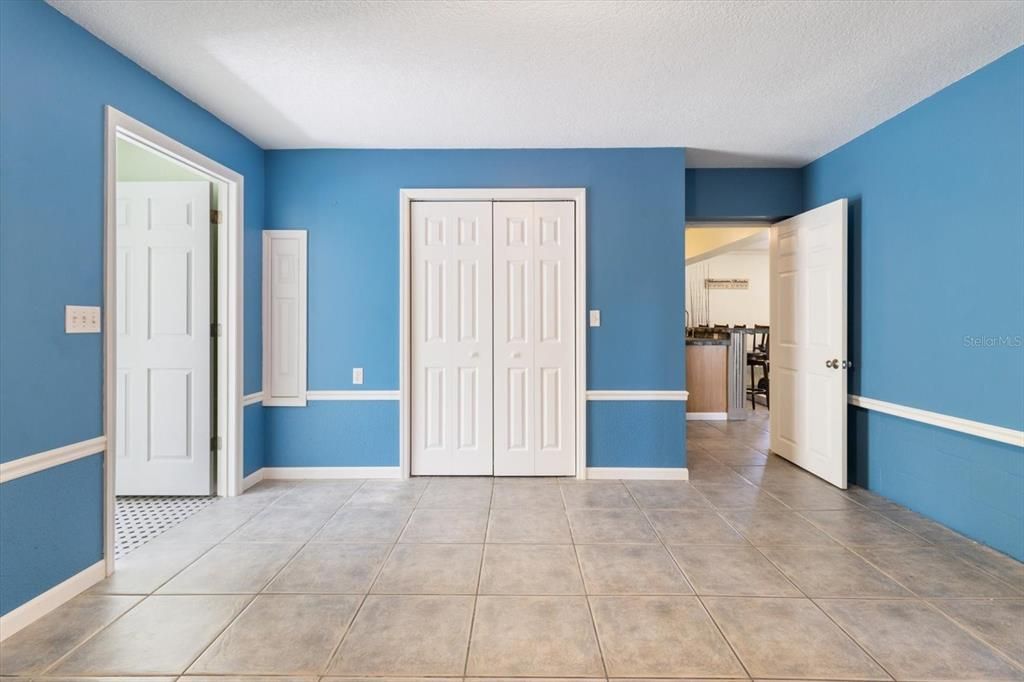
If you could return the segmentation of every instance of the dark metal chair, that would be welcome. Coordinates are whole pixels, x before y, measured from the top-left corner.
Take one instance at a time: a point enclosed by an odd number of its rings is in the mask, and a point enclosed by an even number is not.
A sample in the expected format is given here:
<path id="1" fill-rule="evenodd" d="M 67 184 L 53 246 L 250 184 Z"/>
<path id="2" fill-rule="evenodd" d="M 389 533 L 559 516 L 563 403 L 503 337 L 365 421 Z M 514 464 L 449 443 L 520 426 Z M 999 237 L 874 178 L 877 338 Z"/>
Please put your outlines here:
<path id="1" fill-rule="evenodd" d="M 770 328 L 765 325 L 755 325 L 753 333 L 754 335 L 753 350 L 747 352 L 746 365 L 750 367 L 751 385 L 745 390 L 750 398 L 752 406 L 752 410 L 756 410 L 756 396 L 763 396 L 767 406 L 770 410 L 769 397 L 769 381 L 770 359 L 769 355 L 770 335 Z M 758 366 L 762 371 L 762 377 L 757 380 L 755 371 Z"/>

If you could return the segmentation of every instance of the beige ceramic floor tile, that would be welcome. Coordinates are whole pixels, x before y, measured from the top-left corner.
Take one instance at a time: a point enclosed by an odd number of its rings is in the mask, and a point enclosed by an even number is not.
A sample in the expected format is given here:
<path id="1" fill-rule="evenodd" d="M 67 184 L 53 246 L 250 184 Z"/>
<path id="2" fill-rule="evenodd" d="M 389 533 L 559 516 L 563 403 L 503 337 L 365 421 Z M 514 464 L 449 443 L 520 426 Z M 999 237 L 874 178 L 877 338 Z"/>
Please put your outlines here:
<path id="1" fill-rule="evenodd" d="M 819 604 L 877 660 L 898 679 L 929 680 L 1020 680 L 1023 672 L 1009 663 L 991 648 L 973 637 L 932 607 L 920 601 L 845 600 L 820 600 Z"/>
<path id="2" fill-rule="evenodd" d="M 928 544 L 924 539 L 899 526 L 874 511 L 805 511 L 800 515 L 841 543 L 848 546 L 880 546 L 885 545 L 902 547 Z"/>
<path id="3" fill-rule="evenodd" d="M 951 548 L 957 557 L 968 562 L 973 566 L 1010 585 L 1024 595 L 1024 564 L 1006 555 L 979 544 L 965 546 L 959 546 Z"/>
<path id="4" fill-rule="evenodd" d="M 927 546 L 923 547 L 895 548 L 874 547 L 857 549 L 857 553 L 919 596 L 931 598 L 956 597 L 1020 597 L 1020 593 L 1009 585 L 996 579 L 956 557 L 948 548 Z"/>
<path id="5" fill-rule="evenodd" d="M 388 594 L 475 594 L 478 583 L 483 545 L 469 544 L 399 544 L 394 549 L 373 585 L 372 592 Z"/>
<path id="6" fill-rule="evenodd" d="M 69 655 L 50 672 L 59 675 L 101 676 L 106 675 L 165 675 L 182 673 L 250 600 L 249 596 L 162 596 L 149 597 Z"/>
<path id="7" fill-rule="evenodd" d="M 641 596 L 619 597 L 606 596 L 589 598 L 609 677 L 744 677 L 742 667 L 696 597 Z"/>
<path id="8" fill-rule="evenodd" d="M 551 508 L 547 509 L 491 509 L 486 542 L 493 543 L 531 543 L 564 544 L 572 542 L 567 515 L 561 508 Z"/>
<path id="9" fill-rule="evenodd" d="M 329 675 L 360 676 L 461 676 L 464 668 L 472 618 L 474 598 L 470 596 L 397 596 L 369 595 L 360 610 L 328 671 Z"/>
<path id="10" fill-rule="evenodd" d="M 573 540 L 578 544 L 603 543 L 658 543 L 658 538 L 644 514 L 635 508 L 631 509 L 570 509 L 568 513 Z"/>
<path id="11" fill-rule="evenodd" d="M 489 512 L 485 509 L 417 509 L 412 514 L 400 539 L 404 543 L 484 543 Z"/>
<path id="12" fill-rule="evenodd" d="M 998 649 L 1024 667 L 1024 600 L 996 600 L 980 599 L 978 600 L 936 600 L 931 602 L 949 616 L 989 644 Z"/>
<path id="13" fill-rule="evenodd" d="M 315 534 L 333 514 L 333 509 L 311 509 L 271 506 L 257 514 L 248 522 L 227 538 L 227 542 L 274 542 L 278 543 L 295 542 L 305 542 Z"/>
<path id="14" fill-rule="evenodd" d="M 755 548 L 748 546 L 724 546 L 678 545 L 668 548 L 699 595 L 760 596 L 774 596 L 778 597 L 801 596 L 800 591 L 769 561 Z"/>
<path id="15" fill-rule="evenodd" d="M 348 499 L 346 506 L 414 507 L 428 486 L 429 479 L 410 479 L 401 481 L 368 481 Z"/>
<path id="16" fill-rule="evenodd" d="M 493 485 L 491 478 L 468 478 L 466 479 L 433 479 L 416 505 L 420 508 L 451 509 L 486 509 L 490 507 Z"/>
<path id="17" fill-rule="evenodd" d="M 412 511 L 411 507 L 388 507 L 346 506 L 341 509 L 325 523 L 323 527 L 312 540 L 312 542 L 344 542 L 359 543 L 392 542 L 397 540 Z"/>
<path id="18" fill-rule="evenodd" d="M 752 677 L 888 680 L 888 675 L 880 668 L 810 600 L 799 599 L 726 597 L 708 597 L 703 600 L 713 617 Z"/>
<path id="19" fill-rule="evenodd" d="M 784 512 L 764 511 L 756 509 L 722 511 L 722 515 L 748 540 L 756 546 L 789 545 L 834 545 L 835 541 L 822 531 L 799 516 L 797 512 Z"/>
<path id="20" fill-rule="evenodd" d="M 781 546 L 763 548 L 764 553 L 809 597 L 913 597 L 912 593 L 849 550 L 840 546 L 810 547 L 794 547 Z"/>
<path id="21" fill-rule="evenodd" d="M 275 500 L 272 505 L 277 508 L 292 508 L 334 512 L 343 505 L 364 482 L 360 480 L 315 480 L 313 481 L 300 481 L 283 495 Z"/>
<path id="22" fill-rule="evenodd" d="M 747 541 L 717 513 L 710 509 L 706 511 L 649 510 L 647 515 L 658 534 L 666 544 L 737 544 L 746 545 Z"/>
<path id="23" fill-rule="evenodd" d="M 267 592 L 278 593 L 364 594 L 368 591 L 379 569 L 391 548 L 389 544 L 376 543 L 370 544 L 309 543 L 299 552 L 266 588 Z"/>
<path id="24" fill-rule="evenodd" d="M 578 545 L 577 552 L 588 594 L 694 594 L 692 590 L 667 551 L 661 545 Z"/>
<path id="25" fill-rule="evenodd" d="M 147 594 L 157 589 L 176 574 L 200 557 L 212 547 L 213 543 L 181 544 L 150 543 L 134 551 L 124 558 L 117 561 L 115 573 L 92 588 L 91 593 L 118 594 Z"/>
<path id="26" fill-rule="evenodd" d="M 565 505 L 568 509 L 593 508 L 601 509 L 616 508 L 637 508 L 633 499 L 622 483 L 617 481 L 562 480 L 560 485 Z"/>
<path id="27" fill-rule="evenodd" d="M 358 607 L 362 597 L 351 595 L 275 595 L 260 595 L 218 638 L 189 669 L 190 673 L 215 674 L 311 675 L 320 672 L 325 667 Z"/>
<path id="28" fill-rule="evenodd" d="M 41 673 L 60 658 L 138 603 L 142 597 L 126 596 L 82 594 L 6 639 L 0 643 L 0 676 L 22 676 Z"/>
<path id="29" fill-rule="evenodd" d="M 687 509 L 704 510 L 709 509 L 710 505 L 707 500 L 696 488 L 686 481 L 627 481 L 626 486 L 639 506 L 643 509 Z"/>
<path id="30" fill-rule="evenodd" d="M 585 594 L 575 549 L 569 545 L 487 544 L 485 550 L 479 590 L 481 594 L 530 595 L 572 595 Z"/>
<path id="31" fill-rule="evenodd" d="M 722 485 L 706 485 L 701 487 L 700 491 L 708 500 L 712 506 L 718 509 L 733 509 L 756 508 L 768 511 L 772 510 L 783 511 L 787 509 L 781 502 L 756 486 L 748 484 L 734 485 L 724 484 Z"/>
<path id="32" fill-rule="evenodd" d="M 941 524 L 915 512 L 907 510 L 889 510 L 883 509 L 878 512 L 891 521 L 907 529 L 930 543 L 942 545 L 963 545 L 968 547 L 974 545 L 970 539 Z"/>
<path id="33" fill-rule="evenodd" d="M 482 596 L 478 598 L 467 666 L 467 676 L 559 677 L 564 676 L 604 676 L 604 671 L 586 597 L 548 597 Z"/>
<path id="34" fill-rule="evenodd" d="M 535 479 L 495 479 L 491 507 L 495 509 L 564 509 L 564 504 L 558 483 L 550 479 L 539 480 Z"/>
<path id="35" fill-rule="evenodd" d="M 775 485 L 770 482 L 764 485 L 765 490 L 789 508 L 797 510 L 843 510 L 864 511 L 863 507 L 854 500 L 839 490 L 821 482 L 815 481 L 815 483 L 790 485 L 785 483 Z"/>
<path id="36" fill-rule="evenodd" d="M 260 591 L 301 546 L 295 543 L 223 543 L 216 546 L 164 585 L 157 593 L 164 594 L 254 594 Z"/>

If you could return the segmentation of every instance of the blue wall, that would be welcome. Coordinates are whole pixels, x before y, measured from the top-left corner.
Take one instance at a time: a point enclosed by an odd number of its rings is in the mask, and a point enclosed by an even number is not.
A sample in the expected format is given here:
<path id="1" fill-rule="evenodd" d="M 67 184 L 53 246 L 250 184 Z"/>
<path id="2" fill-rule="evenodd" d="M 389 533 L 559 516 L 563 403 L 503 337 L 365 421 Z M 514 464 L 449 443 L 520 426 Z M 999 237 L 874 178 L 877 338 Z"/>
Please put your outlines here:
<path id="1" fill-rule="evenodd" d="M 678 390 L 683 388 L 683 298 L 684 152 L 680 149 L 591 149 L 583 150 L 320 150 L 267 152 L 267 227 L 309 229 L 309 389 L 351 390 L 351 367 L 365 368 L 364 389 L 398 389 L 399 269 L 398 197 L 401 187 L 586 187 L 588 191 L 588 307 L 602 309 L 602 327 L 588 330 L 588 380 L 590 389 Z M 372 457 L 375 464 L 397 464 L 397 429 L 390 437 L 387 455 L 368 454 L 361 448 L 375 438 L 367 431 L 391 418 L 386 406 L 365 423 L 352 411 L 369 409 L 366 405 L 337 402 L 308 408 L 267 410 L 268 464 L 343 466 Z M 610 457 L 619 466 L 653 466 L 646 455 L 628 450 Z M 308 434 L 308 448 L 289 446 L 279 434 L 296 433 L 300 423 Z M 351 424 L 347 442 L 326 437 L 338 419 Z"/>
<path id="2" fill-rule="evenodd" d="M 686 221 L 720 221 L 733 219 L 750 220 L 776 220 L 798 214 L 803 210 L 802 170 L 798 169 L 755 169 L 732 168 L 728 169 L 687 169 L 686 174 Z"/>
<path id="3" fill-rule="evenodd" d="M 0 536 L 2 543 L 0 554 L 0 612 L 5 614 L 41 593 L 101 560 L 103 556 L 103 500 L 102 495 L 103 455 L 97 454 L 4 483 L 0 489 Z"/>
<path id="4" fill-rule="evenodd" d="M 7 461 L 102 435 L 102 338 L 98 335 L 65 335 L 63 328 L 64 304 L 102 305 L 103 225 L 104 106 L 110 104 L 244 175 L 246 194 L 246 391 L 260 389 L 259 238 L 263 215 L 263 150 L 41 1 L 21 0 L 0 3 L 0 191 L 0 461 Z M 77 572 L 100 557 L 100 526 L 78 523 L 72 527 L 85 534 L 79 544 L 60 542 L 53 525 L 66 519 L 95 519 L 100 514 L 101 476 L 75 474 L 75 485 L 84 489 L 68 494 L 64 471 L 80 471 L 70 465 L 7 483 L 0 487 L 6 517 L 21 519 L 26 533 L 38 533 L 41 542 L 24 544 L 23 551 L 8 552 L 8 534 L 4 534 L 3 612 Z M 99 467 L 99 458 L 91 458 L 78 467 Z"/>
<path id="5" fill-rule="evenodd" d="M 1019 48 L 804 168 L 804 198 L 808 209 L 844 196 L 850 198 L 849 245 L 850 353 L 858 367 L 850 376 L 850 393 L 1019 430 L 1024 429 L 1024 180 L 1024 48 Z M 1021 449 L 852 408 L 851 450 L 854 480 L 1017 557 L 1024 558 L 1024 454 Z M 975 346 L 967 337 L 995 339 Z"/>

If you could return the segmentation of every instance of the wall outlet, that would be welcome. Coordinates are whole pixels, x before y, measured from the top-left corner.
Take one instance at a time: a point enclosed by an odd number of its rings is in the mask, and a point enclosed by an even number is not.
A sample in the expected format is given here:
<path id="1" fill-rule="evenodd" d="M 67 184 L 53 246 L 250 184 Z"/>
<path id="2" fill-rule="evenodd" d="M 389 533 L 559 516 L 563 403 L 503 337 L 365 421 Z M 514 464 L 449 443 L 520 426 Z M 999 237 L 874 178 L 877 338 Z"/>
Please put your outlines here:
<path id="1" fill-rule="evenodd" d="M 98 306 L 81 306 L 67 305 L 65 308 L 65 333 L 70 334 L 101 333 L 101 308 Z"/>
<path id="2" fill-rule="evenodd" d="M 601 323 L 601 315 L 600 310 L 589 310 L 589 327 L 600 327 Z"/>
<path id="3" fill-rule="evenodd" d="M 352 373 L 352 383 L 355 385 L 359 385 L 363 384 L 363 368 L 353 368 Z"/>

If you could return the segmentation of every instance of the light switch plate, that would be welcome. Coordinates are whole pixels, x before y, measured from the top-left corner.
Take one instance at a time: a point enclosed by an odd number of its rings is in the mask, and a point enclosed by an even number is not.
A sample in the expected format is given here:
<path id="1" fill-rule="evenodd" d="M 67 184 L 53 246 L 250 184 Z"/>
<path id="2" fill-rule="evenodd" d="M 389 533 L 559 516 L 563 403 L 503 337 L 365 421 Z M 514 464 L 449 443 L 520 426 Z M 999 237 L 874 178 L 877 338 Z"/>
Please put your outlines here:
<path id="1" fill-rule="evenodd" d="M 600 327 L 601 323 L 601 315 L 600 310 L 589 310 L 589 327 Z"/>
<path id="2" fill-rule="evenodd" d="M 76 334 L 97 333 L 101 333 L 101 308 L 98 306 L 81 306 L 67 305 L 65 308 L 65 332 L 68 334 Z"/>
<path id="3" fill-rule="evenodd" d="M 363 368 L 353 368 L 352 373 L 352 383 L 355 385 L 359 385 L 363 384 Z"/>

